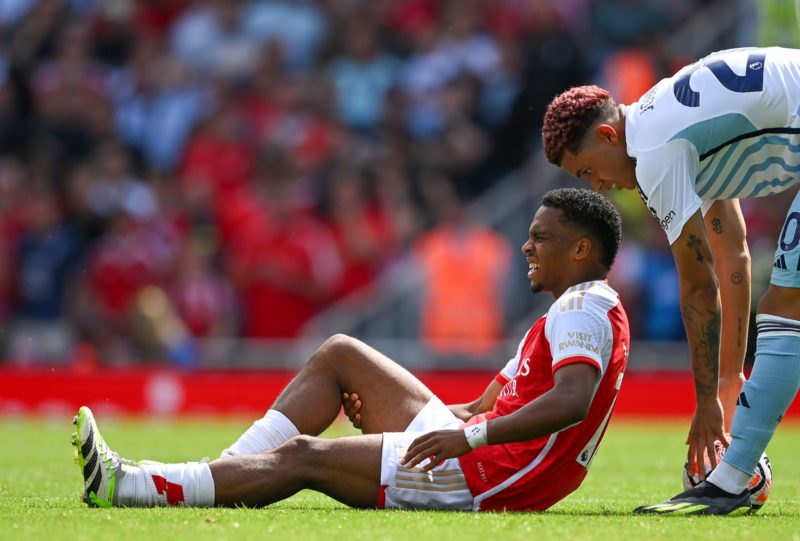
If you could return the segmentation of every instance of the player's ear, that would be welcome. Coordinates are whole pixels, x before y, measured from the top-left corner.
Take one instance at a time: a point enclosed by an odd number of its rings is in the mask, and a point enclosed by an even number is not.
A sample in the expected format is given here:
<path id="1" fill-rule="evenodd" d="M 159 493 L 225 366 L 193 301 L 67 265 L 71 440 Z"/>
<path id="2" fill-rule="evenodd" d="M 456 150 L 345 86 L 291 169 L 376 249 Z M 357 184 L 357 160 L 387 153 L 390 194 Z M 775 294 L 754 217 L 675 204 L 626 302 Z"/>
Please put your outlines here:
<path id="1" fill-rule="evenodd" d="M 589 257 L 591 251 L 592 245 L 591 240 L 587 237 L 581 237 L 576 243 L 573 255 L 576 260 L 584 260 Z"/>
<path id="2" fill-rule="evenodd" d="M 615 143 L 619 140 L 619 136 L 617 131 L 612 125 L 603 123 L 598 125 L 595 131 L 600 141 L 610 143 Z"/>

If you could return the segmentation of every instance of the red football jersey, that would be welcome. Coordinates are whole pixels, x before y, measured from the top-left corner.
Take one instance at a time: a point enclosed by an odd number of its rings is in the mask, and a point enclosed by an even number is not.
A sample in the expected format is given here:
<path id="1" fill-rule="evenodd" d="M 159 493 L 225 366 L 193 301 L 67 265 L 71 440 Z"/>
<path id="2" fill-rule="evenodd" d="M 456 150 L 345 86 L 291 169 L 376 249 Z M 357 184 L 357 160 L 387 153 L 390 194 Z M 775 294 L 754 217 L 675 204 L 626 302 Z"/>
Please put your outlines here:
<path id="1" fill-rule="evenodd" d="M 521 342 L 516 355 L 497 376 L 498 381 L 505 384 L 492 410 L 469 419 L 467 425 L 510 414 L 544 394 L 554 386 L 554 373 L 563 366 L 578 362 L 591 364 L 599 369 L 598 382 L 587 417 L 581 422 L 551 435 L 534 440 L 481 447 L 460 458 L 467 483 L 474 497 L 474 510 L 542 510 L 551 506 L 576 489 L 584 478 L 607 426 L 619 391 L 627 361 L 630 345 L 628 320 L 617 293 L 603 281 L 592 281 L 570 287 L 531 328 Z"/>

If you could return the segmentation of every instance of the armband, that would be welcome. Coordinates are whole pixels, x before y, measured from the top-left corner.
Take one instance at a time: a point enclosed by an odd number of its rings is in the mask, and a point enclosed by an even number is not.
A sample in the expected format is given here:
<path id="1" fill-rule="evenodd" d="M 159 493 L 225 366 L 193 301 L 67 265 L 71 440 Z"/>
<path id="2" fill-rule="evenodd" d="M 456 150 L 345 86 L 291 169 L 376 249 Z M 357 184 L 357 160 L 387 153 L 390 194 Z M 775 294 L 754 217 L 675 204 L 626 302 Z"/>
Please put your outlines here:
<path id="1" fill-rule="evenodd" d="M 473 425 L 464 428 L 464 432 L 469 445 L 473 449 L 483 446 L 488 445 L 487 426 L 487 421 L 483 421 L 483 422 Z"/>

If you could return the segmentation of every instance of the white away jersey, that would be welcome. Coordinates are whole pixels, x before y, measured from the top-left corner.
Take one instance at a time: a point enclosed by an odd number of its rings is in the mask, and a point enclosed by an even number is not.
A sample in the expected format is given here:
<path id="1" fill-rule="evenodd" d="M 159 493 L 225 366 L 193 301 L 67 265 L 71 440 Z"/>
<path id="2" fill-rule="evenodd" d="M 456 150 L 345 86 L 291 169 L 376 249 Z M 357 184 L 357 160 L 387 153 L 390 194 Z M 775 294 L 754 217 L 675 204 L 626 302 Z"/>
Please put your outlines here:
<path id="1" fill-rule="evenodd" d="M 671 244 L 677 239 L 686 221 L 700 208 L 705 212 L 715 200 L 763 196 L 783 191 L 798 181 L 800 169 L 800 51 L 775 47 L 734 49 L 714 53 L 684 68 L 672 77 L 662 80 L 636 102 L 626 108 L 626 137 L 628 154 L 636 160 L 636 176 L 642 197 L 665 231 Z"/>

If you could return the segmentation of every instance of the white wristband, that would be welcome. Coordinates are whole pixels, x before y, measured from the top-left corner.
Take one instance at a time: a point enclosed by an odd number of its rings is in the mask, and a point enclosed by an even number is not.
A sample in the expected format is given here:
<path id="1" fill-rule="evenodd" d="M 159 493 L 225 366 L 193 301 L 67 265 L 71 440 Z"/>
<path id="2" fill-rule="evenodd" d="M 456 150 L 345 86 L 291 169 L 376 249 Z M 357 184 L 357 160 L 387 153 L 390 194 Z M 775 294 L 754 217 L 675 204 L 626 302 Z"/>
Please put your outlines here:
<path id="1" fill-rule="evenodd" d="M 464 432 L 469 445 L 473 449 L 483 446 L 488 445 L 487 426 L 487 421 L 480 422 L 481 423 L 469 426 L 464 428 Z"/>

